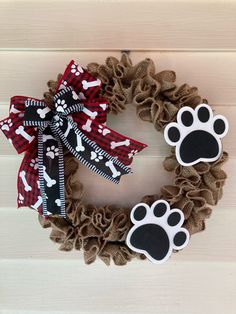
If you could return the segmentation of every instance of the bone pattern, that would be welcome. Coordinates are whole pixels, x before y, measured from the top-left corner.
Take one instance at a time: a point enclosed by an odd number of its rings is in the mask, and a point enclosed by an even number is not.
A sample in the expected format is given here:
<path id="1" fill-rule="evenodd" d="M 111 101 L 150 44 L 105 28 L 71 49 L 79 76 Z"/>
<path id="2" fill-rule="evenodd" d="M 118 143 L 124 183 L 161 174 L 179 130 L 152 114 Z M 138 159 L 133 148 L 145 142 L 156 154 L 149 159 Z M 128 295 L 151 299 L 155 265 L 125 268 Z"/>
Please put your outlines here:
<path id="1" fill-rule="evenodd" d="M 41 205 L 42 205 L 43 201 L 43 200 L 41 196 L 38 196 L 38 199 L 35 204 L 31 206 L 33 209 L 38 210 Z"/>
<path id="2" fill-rule="evenodd" d="M 86 150 L 85 149 L 85 148 L 82 144 L 82 140 L 80 135 L 78 134 L 76 134 L 77 147 L 76 145 L 75 150 L 78 152 Z"/>
<path id="3" fill-rule="evenodd" d="M 107 104 L 105 103 L 103 104 L 99 104 L 100 107 L 105 111 L 107 108 Z"/>
<path id="4" fill-rule="evenodd" d="M 121 142 L 117 142 L 113 141 L 111 143 L 111 149 L 115 149 L 116 147 L 123 146 L 129 146 L 130 144 L 130 140 L 128 139 L 125 140 Z"/>
<path id="5" fill-rule="evenodd" d="M 43 170 L 44 178 L 47 184 L 47 187 L 51 187 L 56 184 L 56 180 L 52 179 L 51 178 L 46 171 L 46 167 L 44 166 L 43 165 Z"/>
<path id="6" fill-rule="evenodd" d="M 51 135 L 43 134 L 43 141 L 44 143 L 48 141 L 49 140 L 57 140 Z"/>
<path id="7" fill-rule="evenodd" d="M 66 130 L 64 134 L 65 137 L 67 138 L 69 134 L 70 130 L 74 129 L 73 128 L 73 127 L 68 119 L 68 125 Z"/>
<path id="8" fill-rule="evenodd" d="M 48 107 L 46 107 L 42 109 L 42 108 L 37 109 L 37 112 L 41 119 L 44 119 L 46 117 L 47 113 L 48 113 L 52 110 Z"/>
<path id="9" fill-rule="evenodd" d="M 87 115 L 92 119 L 94 120 L 96 117 L 98 113 L 95 111 L 93 112 L 88 109 L 85 107 L 83 108 L 83 112 Z"/>
<path id="10" fill-rule="evenodd" d="M 86 90 L 89 88 L 93 87 L 98 86 L 102 83 L 101 82 L 98 78 L 97 80 L 88 82 L 89 81 L 83 80 L 82 83 L 83 89 Z"/>
<path id="11" fill-rule="evenodd" d="M 21 112 L 17 109 L 16 109 L 14 105 L 12 105 L 10 111 L 10 113 L 17 114 Z"/>
<path id="12" fill-rule="evenodd" d="M 121 175 L 121 172 L 117 171 L 112 161 L 110 160 L 106 162 L 105 165 L 110 168 L 110 169 L 112 173 L 112 177 L 115 178 Z"/>
<path id="13" fill-rule="evenodd" d="M 82 129 L 88 132 L 91 132 L 92 130 L 91 126 L 92 124 L 92 120 L 91 119 L 87 119 L 86 123 L 82 126 Z"/>
<path id="14" fill-rule="evenodd" d="M 24 138 L 30 143 L 34 140 L 35 136 L 32 136 L 30 135 L 26 132 L 25 131 L 24 126 L 20 125 L 16 130 L 15 133 L 18 135 L 20 135 Z"/>
<path id="15" fill-rule="evenodd" d="M 26 173 L 24 170 L 20 172 L 19 175 L 21 179 L 24 186 L 24 190 L 27 192 L 31 191 L 32 189 L 32 188 L 28 183 L 26 179 Z"/>

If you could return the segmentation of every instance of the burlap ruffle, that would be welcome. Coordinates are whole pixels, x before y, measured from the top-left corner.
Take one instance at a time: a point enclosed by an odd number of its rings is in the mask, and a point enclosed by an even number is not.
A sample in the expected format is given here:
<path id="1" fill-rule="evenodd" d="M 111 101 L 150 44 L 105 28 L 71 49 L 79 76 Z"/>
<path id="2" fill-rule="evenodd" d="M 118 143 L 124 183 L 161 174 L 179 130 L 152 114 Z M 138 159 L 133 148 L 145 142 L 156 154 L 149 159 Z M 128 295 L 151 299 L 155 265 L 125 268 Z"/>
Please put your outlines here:
<path id="1" fill-rule="evenodd" d="M 116 208 L 109 206 L 99 208 L 93 205 L 82 205 L 83 185 L 77 179 L 77 172 L 79 165 L 76 159 L 66 152 L 65 157 L 65 183 L 66 205 L 67 219 L 59 218 L 55 216 L 49 216 L 46 220 L 39 214 L 39 221 L 44 228 L 52 228 L 50 239 L 55 242 L 60 243 L 59 249 L 63 251 L 69 251 L 73 249 L 79 250 L 83 249 L 85 262 L 88 264 L 94 262 L 97 256 L 109 266 L 111 259 L 117 265 L 124 265 L 134 257 L 144 258 L 144 256 L 131 251 L 125 244 L 126 236 L 131 226 L 131 223 L 129 218 L 130 208 Z"/>
<path id="2" fill-rule="evenodd" d="M 226 173 L 221 168 L 228 158 L 228 154 L 224 152 L 218 161 L 211 163 L 205 163 L 201 162 L 194 166 L 186 167 L 179 165 L 173 153 L 164 160 L 164 168 L 168 171 L 173 171 L 175 175 L 173 185 L 164 186 L 161 190 L 161 196 L 169 202 L 171 206 L 182 209 L 185 217 L 185 222 L 184 226 L 189 230 L 190 235 L 205 229 L 205 219 L 209 217 L 212 210 L 208 205 L 216 205 L 223 195 L 223 188 L 226 178 Z"/>
<path id="3" fill-rule="evenodd" d="M 144 256 L 131 251 L 125 244 L 126 236 L 131 226 L 131 222 L 129 216 L 131 208 L 119 208 L 110 206 L 98 207 L 94 205 L 83 205 L 82 199 L 83 193 L 83 187 L 78 178 L 79 162 L 69 154 L 65 152 L 65 186 L 67 219 L 50 216 L 46 219 L 39 215 L 39 221 L 43 227 L 52 229 L 50 237 L 54 242 L 60 243 L 59 249 L 64 251 L 77 250 L 83 250 L 85 262 L 90 265 L 98 257 L 109 266 L 111 259 L 117 265 L 124 265 L 134 257 L 144 259 Z M 197 88 L 184 84 L 179 87 L 175 84 L 176 76 L 173 71 L 163 71 L 156 74 L 154 62 L 150 59 L 146 59 L 133 66 L 131 60 L 127 54 L 123 54 L 120 61 L 113 57 L 108 57 L 104 66 L 96 63 L 90 63 L 87 68 L 92 74 L 100 78 L 104 84 L 102 95 L 108 99 L 110 112 L 117 114 L 123 111 L 129 103 L 134 103 L 137 107 L 137 114 L 143 120 L 152 122 L 157 130 L 162 130 L 168 122 L 175 120 L 179 107 L 186 106 L 196 107 L 200 102 L 207 102 L 198 95 Z M 174 150 L 164 161 L 164 168 L 174 174 L 173 185 L 162 186 L 160 194 L 144 196 L 141 201 L 151 205 L 156 199 L 163 198 L 169 202 L 171 206 L 182 209 L 185 216 L 184 226 L 188 229 L 191 235 L 205 229 L 205 219 L 209 217 L 212 210 L 209 206 L 216 205 L 222 196 L 222 189 L 226 179 L 226 173 L 221 169 L 228 157 L 225 151 L 219 160 L 213 163 L 202 163 L 189 167 L 180 166 L 175 157 Z M 45 100 L 51 105 L 61 73 L 56 81 L 48 81 L 49 91 L 44 94 Z"/>
<path id="4" fill-rule="evenodd" d="M 152 122 L 157 130 L 162 130 L 166 124 L 174 120 L 178 111 L 181 107 L 186 105 L 195 108 L 200 102 L 207 102 L 198 95 L 198 91 L 196 87 L 190 87 L 187 83 L 178 87 L 175 82 L 176 78 L 175 72 L 171 71 L 162 71 L 156 73 L 155 64 L 151 59 L 147 58 L 135 65 L 132 65 L 132 61 L 126 53 L 123 53 L 120 61 L 114 57 L 107 57 L 105 65 L 100 65 L 96 63 L 92 63 L 88 64 L 88 69 L 90 73 L 100 78 L 104 85 L 102 92 L 104 97 L 109 100 L 109 104 L 110 112 L 116 114 L 123 111 L 129 103 L 133 103 L 137 109 L 137 114 L 142 120 Z"/>

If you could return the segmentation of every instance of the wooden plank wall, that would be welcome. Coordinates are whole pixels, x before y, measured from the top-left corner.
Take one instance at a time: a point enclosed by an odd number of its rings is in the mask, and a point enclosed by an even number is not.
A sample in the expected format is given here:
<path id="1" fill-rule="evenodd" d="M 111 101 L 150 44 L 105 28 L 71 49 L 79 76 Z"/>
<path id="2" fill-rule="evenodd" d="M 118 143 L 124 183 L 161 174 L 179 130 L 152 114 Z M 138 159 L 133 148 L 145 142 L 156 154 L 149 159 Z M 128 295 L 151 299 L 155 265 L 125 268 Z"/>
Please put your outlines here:
<path id="1" fill-rule="evenodd" d="M 200 94 L 207 99 L 217 112 L 226 115 L 230 123 L 230 132 L 224 140 L 224 146 L 230 154 L 230 160 L 225 167 L 229 176 L 222 201 L 214 210 L 205 232 L 193 237 L 189 246 L 181 253 L 176 255 L 165 265 L 159 266 L 144 262 L 135 261 L 126 267 L 106 267 L 101 262 L 85 267 L 81 254 L 77 252 L 69 254 L 57 251 L 57 246 L 48 240 L 48 231 L 38 226 L 36 214 L 28 209 L 16 210 L 16 174 L 22 157 L 16 154 L 4 137 L 0 136 L 0 313 L 14 314 L 19 313 L 102 313 L 221 314 L 234 314 L 236 306 L 236 231 L 235 227 L 236 209 L 236 150 L 235 146 L 236 128 L 235 122 L 236 110 L 236 1 L 206 0 L 155 0 L 92 0 L 88 1 L 82 0 L 0 0 L 0 119 L 7 115 L 9 99 L 12 95 L 21 94 L 40 98 L 45 90 L 47 80 L 62 71 L 70 59 L 74 59 L 85 65 L 91 61 L 104 62 L 108 55 L 120 56 L 120 50 L 129 49 L 134 63 L 148 56 L 155 61 L 158 70 L 171 69 L 176 71 L 178 84 L 186 82 L 199 87 Z M 82 167 L 81 178 L 86 188 L 85 200 L 102 204 L 114 202 L 119 205 L 131 205 L 139 201 L 140 195 L 158 192 L 160 187 L 171 182 L 172 176 L 162 169 L 162 160 L 171 150 L 165 143 L 161 134 L 157 135 L 150 124 L 136 120 L 135 109 L 131 106 L 122 116 L 122 121 L 116 117 L 109 117 L 109 126 L 150 145 L 134 162 L 134 174 L 123 179 L 117 188 Z M 147 169 L 144 174 L 143 164 Z"/>

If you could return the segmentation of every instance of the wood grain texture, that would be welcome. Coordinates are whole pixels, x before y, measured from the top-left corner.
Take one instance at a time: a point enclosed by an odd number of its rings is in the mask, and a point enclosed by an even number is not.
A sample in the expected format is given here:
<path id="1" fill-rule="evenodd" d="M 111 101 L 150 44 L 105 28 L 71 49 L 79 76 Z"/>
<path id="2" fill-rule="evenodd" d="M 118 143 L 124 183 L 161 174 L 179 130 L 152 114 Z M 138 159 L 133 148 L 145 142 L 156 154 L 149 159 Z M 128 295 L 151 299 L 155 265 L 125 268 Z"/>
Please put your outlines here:
<path id="1" fill-rule="evenodd" d="M 187 83 L 192 86 L 197 86 L 200 94 L 203 98 L 207 98 L 211 105 L 236 105 L 236 96 L 236 74 L 235 70 L 236 66 L 236 53 L 230 52 L 160 52 L 154 51 L 136 52 L 130 53 L 133 63 L 139 62 L 145 58 L 152 58 L 156 65 L 158 71 L 167 70 L 171 70 L 176 71 L 178 84 Z M 15 95 L 25 95 L 38 98 L 42 98 L 43 93 L 47 90 L 47 83 L 49 79 L 55 79 L 58 73 L 62 73 L 71 59 L 73 59 L 85 67 L 90 62 L 104 63 L 106 58 L 111 55 L 120 58 L 121 54 L 119 51 L 102 51 L 98 52 L 90 51 L 50 51 L 0 51 L 0 80 L 1 92 L 0 105 L 9 102 L 9 98 Z"/>
<path id="2" fill-rule="evenodd" d="M 231 263 L 205 262 L 177 262 L 172 260 L 167 264 L 157 267 L 149 263 L 133 263 L 126 267 L 112 267 L 108 269 L 101 263 L 87 267 L 76 261 L 64 262 L 66 261 L 30 260 L 15 261 L 3 260 L 0 263 L 0 276 L 5 279 L 1 284 L 2 288 L 1 305 L 3 309 L 10 310 L 15 314 L 19 310 L 31 311 L 36 309 L 44 313 L 51 313 L 50 309 L 63 313 L 96 313 L 126 313 L 157 313 L 168 314 L 172 313 L 195 314 L 224 313 L 235 314 L 235 285 L 236 265 Z M 29 295 L 30 290 L 34 292 Z"/>
<path id="3" fill-rule="evenodd" d="M 155 1 L 151 0 L 139 1 L 115 1 L 105 0 L 101 1 L 95 0 L 86 1 L 82 0 L 52 1 L 29 1 L 25 0 L 17 1 L 0 0 L 0 48 L 57 48 L 102 49 L 209 49 L 235 49 L 236 23 L 235 17 L 236 3 L 230 0 L 200 1 L 196 0 L 186 1 Z"/>

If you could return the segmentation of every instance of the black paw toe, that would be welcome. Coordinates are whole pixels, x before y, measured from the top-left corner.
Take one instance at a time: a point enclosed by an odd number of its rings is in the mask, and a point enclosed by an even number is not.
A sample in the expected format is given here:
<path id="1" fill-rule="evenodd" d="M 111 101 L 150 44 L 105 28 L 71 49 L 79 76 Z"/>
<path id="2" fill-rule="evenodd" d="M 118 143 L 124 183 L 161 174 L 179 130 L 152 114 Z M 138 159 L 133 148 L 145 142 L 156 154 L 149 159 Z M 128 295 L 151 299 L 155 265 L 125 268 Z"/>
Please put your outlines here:
<path id="1" fill-rule="evenodd" d="M 180 213 L 176 211 L 177 212 L 172 212 L 169 216 L 167 220 L 168 225 L 172 227 L 178 225 L 178 224 L 181 220 L 181 218 L 182 218 Z"/>
<path id="2" fill-rule="evenodd" d="M 217 135 L 221 135 L 225 132 L 226 128 L 225 121 L 223 119 L 219 118 L 220 119 L 216 119 L 214 122 L 214 125 L 213 126 L 214 130 Z"/>
<path id="3" fill-rule="evenodd" d="M 176 143 L 179 141 L 180 137 L 180 132 L 178 128 L 176 127 L 170 127 L 167 134 L 168 137 L 171 142 Z"/>
<path id="4" fill-rule="evenodd" d="M 197 113 L 199 121 L 203 122 L 201 123 L 206 123 L 210 118 L 210 113 L 207 107 L 202 106 L 202 108 L 201 106 L 198 110 L 198 113 Z"/>
<path id="5" fill-rule="evenodd" d="M 141 206 L 136 207 L 133 213 L 133 216 L 136 221 L 140 221 L 144 219 L 147 213 L 147 210 L 145 206 L 143 205 L 139 205 Z"/>
<path id="6" fill-rule="evenodd" d="M 179 248 L 177 247 L 183 247 L 181 246 L 185 245 L 186 242 L 188 238 L 186 232 L 182 231 L 179 231 L 179 233 L 178 231 L 174 237 L 173 242 L 175 246 L 175 247 Z"/>
<path id="7" fill-rule="evenodd" d="M 188 127 L 192 125 L 194 120 L 193 121 L 193 116 L 191 112 L 189 111 L 184 111 L 181 116 L 181 121 L 184 126 Z"/>
<path id="8" fill-rule="evenodd" d="M 155 203 L 153 207 L 153 212 L 154 216 L 158 217 L 158 218 L 163 216 L 166 213 L 167 209 L 167 204 L 164 202 L 158 202 L 158 204 L 157 202 L 155 206 Z"/>

